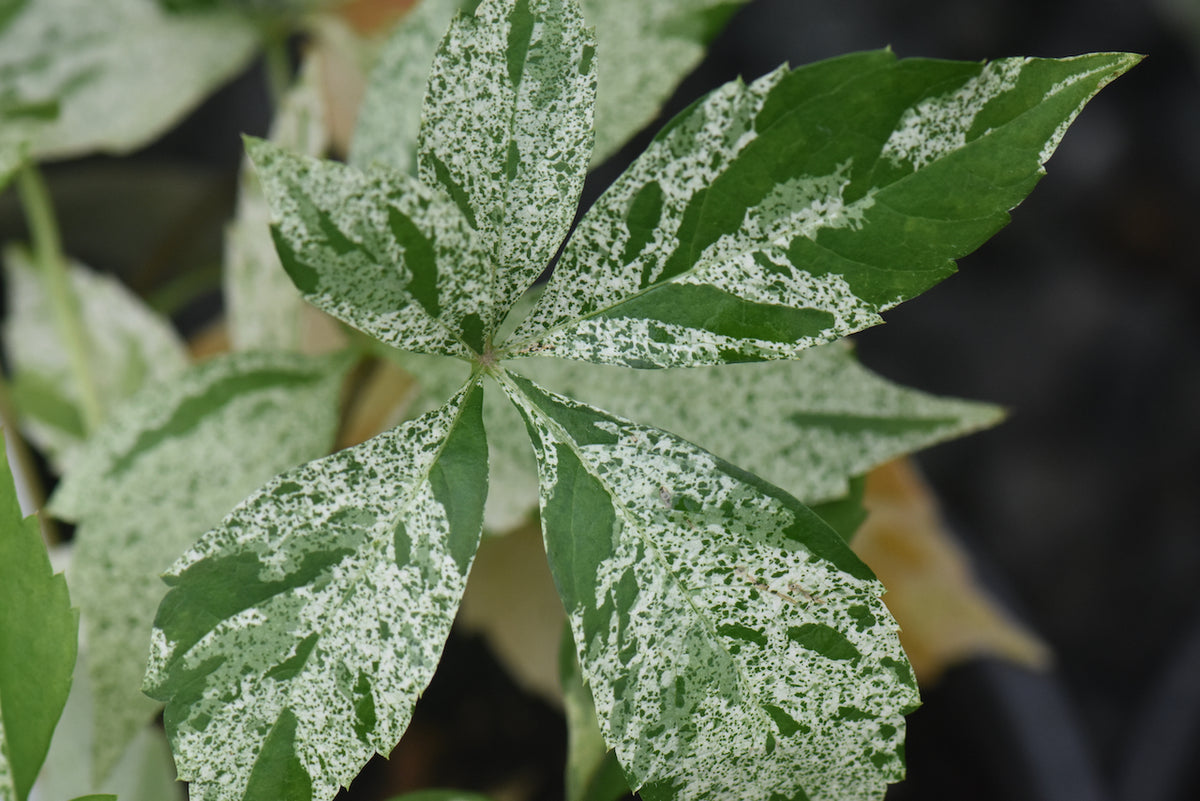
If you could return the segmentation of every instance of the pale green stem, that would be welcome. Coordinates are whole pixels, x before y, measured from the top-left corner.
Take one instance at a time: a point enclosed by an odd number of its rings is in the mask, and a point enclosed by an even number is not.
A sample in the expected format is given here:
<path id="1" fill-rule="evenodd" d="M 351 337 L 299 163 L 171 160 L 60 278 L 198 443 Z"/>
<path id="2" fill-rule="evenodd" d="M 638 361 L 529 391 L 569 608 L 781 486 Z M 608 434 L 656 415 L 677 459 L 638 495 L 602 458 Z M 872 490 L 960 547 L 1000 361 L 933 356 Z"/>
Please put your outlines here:
<path id="1" fill-rule="evenodd" d="M 34 259 L 38 266 L 52 306 L 56 326 L 68 355 L 71 370 L 79 389 L 82 418 L 86 432 L 90 433 L 102 422 L 103 410 L 94 373 L 90 362 L 88 344 L 78 300 L 71 284 L 50 197 L 43 179 L 33 163 L 27 162 L 17 175 L 17 188 L 30 230 Z"/>
<path id="2" fill-rule="evenodd" d="M 264 58 L 268 89 L 273 107 L 273 113 L 277 113 L 284 97 L 293 82 L 292 68 L 287 41 L 287 30 L 281 27 L 269 28 L 264 36 Z"/>

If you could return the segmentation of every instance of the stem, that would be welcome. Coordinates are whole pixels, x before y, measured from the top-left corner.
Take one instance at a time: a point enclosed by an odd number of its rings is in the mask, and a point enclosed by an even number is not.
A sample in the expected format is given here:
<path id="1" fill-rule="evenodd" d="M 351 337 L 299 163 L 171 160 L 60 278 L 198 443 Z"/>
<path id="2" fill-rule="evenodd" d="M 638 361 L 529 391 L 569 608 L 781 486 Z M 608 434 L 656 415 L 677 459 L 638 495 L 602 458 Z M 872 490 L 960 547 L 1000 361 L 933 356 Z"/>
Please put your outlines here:
<path id="1" fill-rule="evenodd" d="M 88 346 L 78 300 L 73 291 L 61 245 L 61 241 L 50 197 L 43 179 L 33 162 L 27 162 L 17 175 L 17 188 L 30 230 L 34 259 L 40 269 L 51 304 L 59 335 L 67 352 L 71 369 L 79 389 L 81 410 L 86 433 L 93 431 L 102 420 L 103 410 L 95 378 L 90 363 Z"/>
<path id="2" fill-rule="evenodd" d="M 268 88 L 274 112 L 277 113 L 284 97 L 292 82 L 292 66 L 288 46 L 287 29 L 282 26 L 271 26 L 264 35 L 264 61 Z"/>

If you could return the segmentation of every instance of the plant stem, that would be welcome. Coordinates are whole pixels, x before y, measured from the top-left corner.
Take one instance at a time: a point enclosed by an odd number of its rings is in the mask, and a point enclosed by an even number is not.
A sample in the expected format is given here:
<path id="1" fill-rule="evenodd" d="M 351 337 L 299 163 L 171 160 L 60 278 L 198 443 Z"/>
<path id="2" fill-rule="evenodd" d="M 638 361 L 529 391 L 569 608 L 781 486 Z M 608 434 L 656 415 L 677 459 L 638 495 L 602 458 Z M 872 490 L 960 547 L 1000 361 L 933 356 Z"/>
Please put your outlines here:
<path id="1" fill-rule="evenodd" d="M 292 82 L 292 66 L 288 46 L 287 28 L 281 26 L 271 26 L 264 35 L 264 58 L 268 89 L 274 112 L 277 113 L 284 97 Z"/>
<path id="2" fill-rule="evenodd" d="M 30 230 L 34 259 L 38 266 L 52 305 L 56 325 L 69 359 L 70 366 L 79 390 L 81 410 L 86 433 L 93 431 L 102 420 L 103 410 L 97 385 L 89 358 L 89 351 L 79 304 L 70 281 L 51 200 L 42 176 L 32 162 L 27 162 L 17 175 L 17 189 Z"/>

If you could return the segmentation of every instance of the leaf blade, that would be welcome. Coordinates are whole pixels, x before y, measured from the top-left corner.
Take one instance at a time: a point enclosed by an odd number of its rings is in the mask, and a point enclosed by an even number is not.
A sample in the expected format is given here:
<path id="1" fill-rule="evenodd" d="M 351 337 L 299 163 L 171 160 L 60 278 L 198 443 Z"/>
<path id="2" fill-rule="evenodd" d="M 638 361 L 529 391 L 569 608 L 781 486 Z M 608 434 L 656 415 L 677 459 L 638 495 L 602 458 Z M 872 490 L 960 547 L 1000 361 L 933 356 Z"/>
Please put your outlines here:
<path id="1" fill-rule="evenodd" d="M 816 797 L 875 797 L 904 773 L 899 750 L 905 715 L 917 702 L 916 688 L 898 642 L 897 629 L 879 598 L 883 589 L 832 530 L 787 494 L 675 437 L 546 392 L 518 376 L 508 376 L 505 387 L 526 418 L 543 466 L 542 508 L 547 550 L 607 742 L 616 749 L 632 788 L 649 799 Z"/>
<path id="2" fill-rule="evenodd" d="M 251 58 L 258 40 L 253 24 L 242 16 L 222 13 L 179 15 L 166 14 L 153 0 L 112 0 L 103 4 L 79 4 L 69 0 L 40 0 L 26 4 L 0 33 L 0 92 L 8 100 L 0 116 L 5 126 L 22 126 L 30 130 L 31 154 L 38 159 L 64 158 L 99 151 L 123 154 L 155 138 L 199 103 L 208 93 L 242 70 Z"/>
<path id="3" fill-rule="evenodd" d="M 255 166 L 273 214 L 272 232 L 281 261 L 299 290 L 310 303 L 387 344 L 403 350 L 469 358 L 481 345 L 476 313 L 483 290 L 477 277 L 469 270 L 450 267 L 482 262 L 477 236 L 450 201 L 403 174 L 380 169 L 367 174 L 336 163 L 297 156 L 261 140 L 247 139 L 247 153 Z"/>
<path id="4" fill-rule="evenodd" d="M 389 753 L 406 726 L 416 699 L 432 675 L 461 594 L 480 534 L 487 465 L 478 382 L 473 380 L 446 405 L 363 444 L 281 475 L 252 496 L 178 561 L 166 575 L 170 588 L 157 617 L 146 691 L 167 702 L 166 719 L 182 778 L 191 780 L 194 796 L 205 799 L 250 799 L 256 791 L 274 797 L 330 798 L 354 777 L 373 752 Z M 224 582 L 232 566 L 240 576 L 235 590 Z M 232 687 L 240 687 L 237 704 L 221 698 Z M 241 639 L 248 629 L 254 634 L 251 646 Z"/>
<path id="5" fill-rule="evenodd" d="M 490 256 L 482 266 L 487 273 L 489 287 L 481 317 L 489 338 L 511 306 L 543 271 L 565 237 L 574 215 L 592 147 L 595 88 L 594 39 L 584 26 L 577 0 L 484 0 L 472 15 L 458 15 L 435 55 L 423 109 L 418 148 L 419 175 L 427 186 L 441 186 L 457 203 L 474 229 L 479 231 Z"/>
<path id="6" fill-rule="evenodd" d="M 53 572 L 36 517 L 22 517 L 5 450 L 0 446 L 0 608 L 5 612 L 0 617 L 0 797 L 25 801 L 49 749 L 51 738 L 68 696 L 77 648 L 78 611 L 71 607 L 64 576 Z"/>
<path id="7" fill-rule="evenodd" d="M 1137 62 L 1130 54 L 1098 54 L 1063 60 L 1007 59 L 984 64 L 895 59 L 888 51 L 847 55 L 794 70 L 779 69 L 748 86 L 729 83 L 672 121 L 641 157 L 587 213 L 566 249 L 539 307 L 514 335 L 514 353 L 555 356 L 636 367 L 667 367 L 792 358 L 801 350 L 879 322 L 880 312 L 932 286 L 954 271 L 953 260 L 971 251 L 1007 222 L 1007 212 L 1029 193 L 1069 123 L 1096 91 Z"/>
<path id="8" fill-rule="evenodd" d="M 279 352 L 235 354 L 205 362 L 168 382 L 149 385 L 127 402 L 89 442 L 77 465 L 65 475 L 51 501 L 51 509 L 60 517 L 78 522 L 72 581 L 87 631 L 97 730 L 108 734 L 95 740 L 94 771 L 97 781 L 108 774 L 130 739 L 154 715 L 157 705 L 138 692 L 155 612 L 164 590 L 157 576 L 182 552 L 252 490 L 282 470 L 328 451 L 337 425 L 337 399 L 346 362 L 341 356 L 314 359 Z"/>

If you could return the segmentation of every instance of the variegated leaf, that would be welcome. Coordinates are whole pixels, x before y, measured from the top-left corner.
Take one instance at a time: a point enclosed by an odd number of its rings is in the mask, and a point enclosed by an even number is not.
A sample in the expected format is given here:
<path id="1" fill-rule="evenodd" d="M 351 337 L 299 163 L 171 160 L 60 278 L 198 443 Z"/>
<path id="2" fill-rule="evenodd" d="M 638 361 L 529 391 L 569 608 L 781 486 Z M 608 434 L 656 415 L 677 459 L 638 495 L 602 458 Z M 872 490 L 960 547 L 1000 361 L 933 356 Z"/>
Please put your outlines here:
<path id="1" fill-rule="evenodd" d="M 149 385 L 119 408 L 110 422 L 94 435 L 50 501 L 57 516 L 78 522 L 71 583 L 87 629 L 97 728 L 107 733 L 95 741 L 94 769 L 97 780 L 106 775 L 136 732 L 155 714 L 156 704 L 138 693 L 155 612 L 165 592 L 158 575 L 182 552 L 249 493 L 280 471 L 328 452 L 337 426 L 337 400 L 347 360 L 342 357 L 310 358 L 278 352 L 236 354 L 212 360 L 166 382 Z"/>
<path id="2" fill-rule="evenodd" d="M 78 611 L 72 609 L 63 575 L 53 573 L 36 517 L 23 517 L 3 443 L 0 435 L 0 801 L 25 801 L 48 751 L 52 735 L 68 697 L 77 648 Z"/>
<path id="3" fill-rule="evenodd" d="M 256 168 L 272 212 L 272 232 L 282 264 L 306 300 L 339 319 L 398 349 L 470 358 L 471 352 L 482 352 L 485 334 L 481 310 L 489 288 L 481 269 L 470 269 L 486 261 L 477 235 L 451 200 L 401 173 L 376 168 L 367 174 L 338 163 L 297 156 L 264 141 L 247 139 L 247 151 Z"/>
<path id="4" fill-rule="evenodd" d="M 427 186 L 439 186 L 453 199 L 483 242 L 488 256 L 479 266 L 486 290 L 474 300 L 484 326 L 486 344 L 510 307 L 542 273 L 564 239 L 575 214 L 592 147 L 595 92 L 595 46 L 575 0 L 484 0 L 472 15 L 458 15 L 438 50 L 431 70 L 418 146 L 419 175 Z"/>
<path id="5" fill-rule="evenodd" d="M 3 252 L 9 309 L 3 327 L 6 358 L 13 371 L 13 396 L 20 411 L 26 435 L 50 457 L 61 472 L 70 466 L 84 441 L 80 389 L 54 319 L 52 304 L 39 271 L 24 248 L 10 247 Z M 75 262 L 68 266 L 72 288 L 80 306 L 83 327 L 88 333 L 89 359 L 102 405 L 108 409 L 146 384 L 181 373 L 187 365 L 186 347 L 172 326 L 112 276 L 98 274 Z"/>
<path id="6" fill-rule="evenodd" d="M 879 313 L 935 284 L 954 270 L 953 260 L 972 251 L 1008 221 L 1008 212 L 1030 192 L 1069 124 L 1094 93 L 1138 61 L 1130 54 L 1097 54 L 1062 60 L 1006 59 L 987 64 L 925 60 L 897 61 L 888 50 L 836 58 L 793 70 L 781 68 L 748 86 L 732 81 L 677 117 L 587 213 L 569 243 L 538 309 L 516 332 L 511 351 L 638 367 L 667 367 L 792 358 L 803 349 L 879 322 Z"/>
<path id="7" fill-rule="evenodd" d="M 0 95 L 6 99 L 0 112 L 0 126 L 23 125 L 31 129 L 32 154 L 38 158 L 64 158 L 98 150 L 117 153 L 129 151 L 157 137 L 201 101 L 212 90 L 242 70 L 254 52 L 257 36 L 253 21 L 239 15 L 219 13 L 172 15 L 163 11 L 154 0 L 107 0 L 101 4 L 72 0 L 35 0 L 27 2 L 0 33 Z"/>
<path id="8" fill-rule="evenodd" d="M 246 159 L 241 170 L 237 215 L 226 230 L 224 279 L 223 288 L 230 337 L 234 348 L 241 350 L 264 349 L 300 350 L 303 342 L 303 314 L 306 304 L 282 267 L 269 231 L 270 210 L 256 176 Z M 325 120 L 326 111 L 318 80 L 318 63 L 311 54 L 302 68 L 297 82 L 284 97 L 272 126 L 271 141 L 283 148 L 314 157 L 323 155 L 329 143 Z"/>
<path id="9" fill-rule="evenodd" d="M 898 641 L 896 625 L 880 599 L 883 588 L 834 531 L 791 496 L 677 437 L 547 392 L 517 375 L 502 378 L 535 437 L 542 480 L 542 518 L 549 561 L 571 622 L 577 650 L 606 741 L 616 750 L 632 788 L 649 801 L 672 799 L 861 799 L 882 797 L 885 784 L 902 778 L 904 715 L 918 703 L 915 683 Z"/>
<path id="10" fill-rule="evenodd" d="M 348 158 L 349 163 L 363 170 L 380 165 L 405 173 L 416 174 L 417 141 L 420 127 L 422 104 L 434 55 L 455 14 L 463 4 L 463 0 L 420 0 L 417 6 L 404 17 L 383 46 L 371 71 L 358 115 Z"/>
<path id="11" fill-rule="evenodd" d="M 635 133 L 652 120 L 681 79 L 699 63 L 710 39 L 718 33 L 728 19 L 746 0 L 582 0 L 585 20 L 595 27 L 598 52 L 595 163 L 612 154 Z"/>
<path id="12" fill-rule="evenodd" d="M 640 371 L 554 359 L 529 359 L 513 364 L 513 369 L 544 386 L 581 401 L 672 432 L 773 483 L 810 505 L 839 498 L 847 492 L 849 479 L 897 457 L 996 424 L 1004 412 L 993 405 L 934 396 L 889 382 L 859 365 L 848 342 L 808 349 L 792 361 L 653 371 Z M 532 461 L 514 457 L 511 464 L 532 470 Z"/>
<path id="13" fill-rule="evenodd" d="M 166 720 L 181 778 L 191 781 L 191 797 L 203 801 L 275 799 L 330 799 L 353 779 L 374 753 L 390 753 L 408 724 L 414 704 L 432 676 L 463 591 L 479 539 L 487 478 L 486 446 L 481 417 L 482 392 L 474 380 L 443 407 L 359 445 L 279 476 L 244 502 L 167 572 L 168 591 L 155 622 L 154 646 L 146 679 L 147 692 L 167 702 Z"/>

